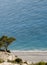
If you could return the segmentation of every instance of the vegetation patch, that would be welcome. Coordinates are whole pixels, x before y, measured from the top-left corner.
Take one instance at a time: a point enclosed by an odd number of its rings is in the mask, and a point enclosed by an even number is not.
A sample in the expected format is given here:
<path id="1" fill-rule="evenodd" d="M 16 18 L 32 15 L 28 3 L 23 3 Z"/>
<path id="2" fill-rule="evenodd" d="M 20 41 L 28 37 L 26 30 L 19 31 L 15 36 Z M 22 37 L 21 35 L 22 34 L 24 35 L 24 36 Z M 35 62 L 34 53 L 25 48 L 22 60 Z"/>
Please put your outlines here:
<path id="1" fill-rule="evenodd" d="M 3 63 L 5 61 L 1 59 L 0 58 L 0 63 Z"/>
<path id="2" fill-rule="evenodd" d="M 47 65 L 47 62 L 39 62 L 37 63 L 33 63 L 30 65 Z"/>
<path id="3" fill-rule="evenodd" d="M 18 63 L 19 64 L 23 62 L 22 59 L 18 58 L 14 60 L 10 61 L 9 59 L 8 62 L 14 63 Z"/>

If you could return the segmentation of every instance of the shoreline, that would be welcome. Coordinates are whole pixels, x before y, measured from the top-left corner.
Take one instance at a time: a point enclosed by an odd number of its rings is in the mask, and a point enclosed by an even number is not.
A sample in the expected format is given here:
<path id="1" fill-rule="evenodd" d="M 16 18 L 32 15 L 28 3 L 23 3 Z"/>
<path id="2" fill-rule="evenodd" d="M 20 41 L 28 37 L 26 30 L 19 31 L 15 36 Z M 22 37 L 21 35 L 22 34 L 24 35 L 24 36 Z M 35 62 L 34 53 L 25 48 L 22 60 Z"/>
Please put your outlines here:
<path id="1" fill-rule="evenodd" d="M 47 50 L 9 50 L 12 52 L 47 52 Z"/>
<path id="2" fill-rule="evenodd" d="M 24 51 L 18 50 L 14 50 L 11 52 L 15 55 L 16 55 L 24 61 L 27 61 L 28 63 L 29 64 L 33 62 L 34 63 L 36 63 L 42 61 L 47 62 L 47 51 L 37 51 L 39 50 L 35 51 L 37 50 L 33 51 L 32 50 L 28 51 Z"/>
<path id="3" fill-rule="evenodd" d="M 28 64 L 41 62 L 42 61 L 47 62 L 47 51 L 37 51 L 39 50 L 35 51 L 33 51 L 29 50 L 31 51 L 27 51 L 15 50 L 11 50 L 11 52 L 8 56 L 8 53 L 4 52 L 0 52 L 0 56 L 2 56 L 2 58 L 7 59 L 7 58 L 11 59 L 15 59 L 15 56 L 22 59 L 24 63 L 26 60 Z M 7 55 L 6 56 L 6 54 L 7 54 Z"/>

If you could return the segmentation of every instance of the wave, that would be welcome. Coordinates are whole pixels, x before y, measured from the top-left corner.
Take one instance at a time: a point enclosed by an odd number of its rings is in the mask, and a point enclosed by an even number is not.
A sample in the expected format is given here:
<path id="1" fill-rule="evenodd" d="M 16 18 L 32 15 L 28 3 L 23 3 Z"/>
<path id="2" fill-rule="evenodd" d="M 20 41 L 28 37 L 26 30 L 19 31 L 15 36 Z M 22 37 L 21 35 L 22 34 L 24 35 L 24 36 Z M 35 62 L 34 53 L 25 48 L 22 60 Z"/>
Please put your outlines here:
<path id="1" fill-rule="evenodd" d="M 47 50 L 40 50 L 37 49 L 33 50 L 11 50 L 11 52 L 47 52 Z"/>

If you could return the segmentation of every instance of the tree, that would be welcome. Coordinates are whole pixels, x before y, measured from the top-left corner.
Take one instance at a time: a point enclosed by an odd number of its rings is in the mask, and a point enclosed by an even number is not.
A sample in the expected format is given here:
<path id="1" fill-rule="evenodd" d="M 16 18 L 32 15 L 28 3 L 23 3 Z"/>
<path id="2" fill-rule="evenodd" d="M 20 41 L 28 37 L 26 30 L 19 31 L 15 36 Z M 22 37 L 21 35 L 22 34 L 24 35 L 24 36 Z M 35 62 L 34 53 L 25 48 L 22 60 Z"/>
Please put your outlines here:
<path id="1" fill-rule="evenodd" d="M 2 36 L 0 39 L 0 48 L 3 47 L 4 47 L 7 52 L 8 45 L 9 46 L 13 41 L 17 40 L 15 38 L 11 37 L 10 38 L 7 36 Z"/>
<path id="2" fill-rule="evenodd" d="M 0 39 L 0 41 L 4 41 L 3 42 L 7 41 L 8 37 L 6 36 L 2 36 Z"/>
<path id="3" fill-rule="evenodd" d="M 9 38 L 7 38 L 5 42 L 5 46 L 6 52 L 8 47 L 13 41 L 17 40 L 15 38 L 11 37 Z"/>

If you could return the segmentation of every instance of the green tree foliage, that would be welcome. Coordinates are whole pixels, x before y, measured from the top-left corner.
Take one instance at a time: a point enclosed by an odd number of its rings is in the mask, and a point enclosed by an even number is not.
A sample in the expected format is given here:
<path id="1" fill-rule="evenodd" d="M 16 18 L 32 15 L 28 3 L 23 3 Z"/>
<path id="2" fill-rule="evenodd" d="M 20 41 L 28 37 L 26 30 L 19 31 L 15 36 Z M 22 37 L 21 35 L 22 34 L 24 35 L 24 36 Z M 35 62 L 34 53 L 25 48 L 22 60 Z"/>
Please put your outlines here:
<path id="1" fill-rule="evenodd" d="M 2 36 L 0 39 L 0 48 L 4 47 L 7 52 L 8 45 L 9 46 L 13 41 L 17 40 L 15 38 L 6 36 Z"/>
<path id="2" fill-rule="evenodd" d="M 4 42 L 0 41 L 0 48 L 4 46 Z"/>

